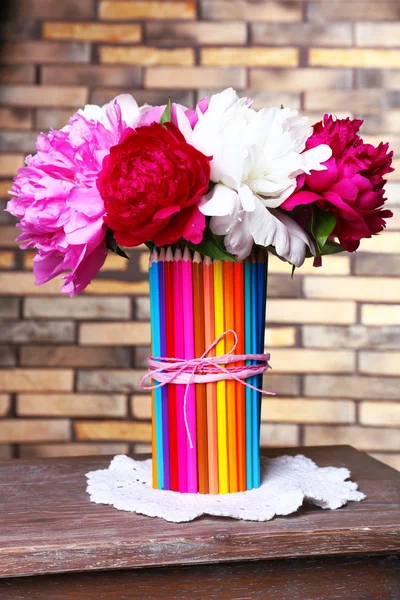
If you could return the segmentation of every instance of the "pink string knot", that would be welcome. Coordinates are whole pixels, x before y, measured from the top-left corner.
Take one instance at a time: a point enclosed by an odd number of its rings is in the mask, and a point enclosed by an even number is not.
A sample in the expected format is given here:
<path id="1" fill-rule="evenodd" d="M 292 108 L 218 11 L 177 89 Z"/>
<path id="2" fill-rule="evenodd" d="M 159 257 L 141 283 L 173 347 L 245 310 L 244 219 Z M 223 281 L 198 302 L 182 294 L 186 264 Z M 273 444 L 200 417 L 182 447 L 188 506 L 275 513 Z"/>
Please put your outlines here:
<path id="1" fill-rule="evenodd" d="M 185 385 L 184 406 L 184 414 L 185 426 L 188 437 L 190 448 L 193 448 L 192 439 L 187 420 L 186 405 L 189 386 L 195 383 L 207 383 L 225 380 L 235 380 L 245 386 L 266 395 L 275 395 L 275 393 L 262 390 L 244 380 L 262 374 L 271 368 L 269 364 L 270 354 L 252 354 L 234 355 L 238 342 L 237 333 L 231 328 L 220 335 L 209 347 L 200 358 L 187 359 L 151 356 L 148 358 L 149 370 L 141 379 L 140 386 L 142 390 L 154 390 L 162 387 L 167 384 Z M 234 335 L 234 343 L 232 347 L 226 354 L 217 356 L 208 356 L 221 340 L 230 333 Z M 257 360 L 257 364 L 238 366 L 228 366 L 233 363 Z M 145 387 L 144 381 L 150 377 L 159 383 Z"/>

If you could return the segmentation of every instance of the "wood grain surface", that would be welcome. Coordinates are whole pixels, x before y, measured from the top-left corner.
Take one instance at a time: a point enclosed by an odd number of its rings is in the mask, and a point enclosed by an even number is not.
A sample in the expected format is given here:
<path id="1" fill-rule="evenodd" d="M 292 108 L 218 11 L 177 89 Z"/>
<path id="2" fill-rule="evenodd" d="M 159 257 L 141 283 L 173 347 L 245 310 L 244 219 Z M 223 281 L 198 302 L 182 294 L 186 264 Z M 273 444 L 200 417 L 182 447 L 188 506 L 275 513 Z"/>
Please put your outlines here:
<path id="1" fill-rule="evenodd" d="M 174 524 L 158 519 L 117 511 L 111 507 L 90 503 L 86 490 L 85 473 L 90 470 L 107 467 L 108 457 L 23 460 L 0 462 L 0 577 L 92 570 L 120 569 L 172 565 L 210 563 L 311 556 L 315 555 L 393 553 L 400 551 L 400 474 L 363 453 L 347 446 L 267 450 L 268 456 L 303 453 L 321 466 L 347 466 L 368 499 L 360 503 L 351 503 L 336 512 L 306 506 L 293 515 L 263 523 L 256 523 L 217 518 L 200 518 L 190 523 Z"/>
<path id="2" fill-rule="evenodd" d="M 366 556 L 338 557 L 307 558 L 208 565 L 200 565 L 86 573 L 65 574 L 48 576 L 5 579 L 0 581 L 0 597 L 9 600 L 136 600 L 141 599 L 166 600 L 232 600 L 236 599 L 273 600 L 398 600 L 400 596 L 400 557 L 394 555 Z"/>

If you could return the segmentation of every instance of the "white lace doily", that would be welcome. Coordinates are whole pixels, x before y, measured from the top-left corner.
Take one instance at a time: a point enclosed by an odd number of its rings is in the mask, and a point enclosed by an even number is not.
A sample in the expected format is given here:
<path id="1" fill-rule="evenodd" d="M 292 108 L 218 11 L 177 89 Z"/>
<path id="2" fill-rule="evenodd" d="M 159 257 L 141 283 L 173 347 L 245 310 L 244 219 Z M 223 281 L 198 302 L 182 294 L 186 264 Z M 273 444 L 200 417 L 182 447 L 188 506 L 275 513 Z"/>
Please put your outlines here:
<path id="1" fill-rule="evenodd" d="M 119 510 L 134 512 L 153 517 L 159 517 L 172 522 L 187 522 L 204 514 L 253 521 L 268 521 L 276 515 L 287 515 L 294 512 L 307 500 L 324 509 L 336 509 L 351 501 L 360 501 L 365 499 L 365 495 L 357 490 L 357 484 L 347 480 L 350 475 L 349 469 L 330 467 L 320 468 L 311 460 L 302 455 L 263 459 L 261 467 L 262 481 L 260 488 L 243 492 L 221 495 L 183 494 L 171 491 L 157 490 L 151 487 L 152 470 L 151 460 L 137 461 L 124 455 L 115 456 L 107 469 L 88 472 L 86 476 L 88 480 L 87 489 L 91 501 L 98 504 L 108 504 Z"/>

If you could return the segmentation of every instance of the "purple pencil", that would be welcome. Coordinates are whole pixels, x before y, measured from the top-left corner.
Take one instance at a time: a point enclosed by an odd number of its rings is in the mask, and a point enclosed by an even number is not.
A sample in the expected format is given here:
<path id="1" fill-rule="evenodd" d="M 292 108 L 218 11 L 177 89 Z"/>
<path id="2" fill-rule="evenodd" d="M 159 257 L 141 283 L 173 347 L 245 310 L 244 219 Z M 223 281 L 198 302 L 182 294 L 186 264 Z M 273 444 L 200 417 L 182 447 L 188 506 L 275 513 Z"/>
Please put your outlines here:
<path id="1" fill-rule="evenodd" d="M 172 300 L 174 303 L 174 308 L 175 358 L 185 358 L 184 333 L 183 308 L 183 296 L 182 273 L 183 262 L 182 259 L 182 252 L 178 246 L 175 252 L 173 265 L 174 269 L 174 297 Z M 184 418 L 184 399 L 185 389 L 183 385 L 176 385 L 176 404 L 178 448 L 178 476 L 179 492 L 183 493 L 188 492 L 187 463 L 187 453 L 188 444 L 187 435 Z"/>
<path id="2" fill-rule="evenodd" d="M 185 358 L 190 359 L 195 358 L 194 331 L 193 292 L 192 258 L 188 247 L 185 247 L 182 266 L 182 288 L 184 307 L 183 315 L 184 325 L 184 336 Z M 192 449 L 188 442 L 187 459 L 188 481 L 188 492 L 193 493 L 198 493 L 197 458 L 196 414 L 196 399 L 195 384 L 188 386 L 186 405 L 187 422 L 192 441 Z"/>
<path id="3" fill-rule="evenodd" d="M 164 270 L 166 254 L 164 248 L 162 248 L 159 253 L 159 292 L 160 314 L 160 344 L 161 356 L 167 356 L 166 331 L 166 307 L 165 284 Z M 164 386 L 162 389 L 162 427 L 163 451 L 164 473 L 164 489 L 170 490 L 170 461 L 169 438 L 168 404 L 168 387 Z"/>

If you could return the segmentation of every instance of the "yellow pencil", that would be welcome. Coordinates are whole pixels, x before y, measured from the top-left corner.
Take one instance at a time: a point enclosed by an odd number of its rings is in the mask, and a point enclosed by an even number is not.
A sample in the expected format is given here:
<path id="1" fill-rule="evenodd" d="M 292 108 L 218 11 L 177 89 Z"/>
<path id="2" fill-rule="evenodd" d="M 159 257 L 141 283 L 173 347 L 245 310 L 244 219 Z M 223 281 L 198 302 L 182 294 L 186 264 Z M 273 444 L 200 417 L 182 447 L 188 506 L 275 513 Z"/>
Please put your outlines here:
<path id="1" fill-rule="evenodd" d="M 216 385 L 217 391 L 217 421 L 218 443 L 218 460 L 219 482 L 219 494 L 229 493 L 228 460 L 227 425 L 226 381 L 218 381 Z M 214 261 L 214 295 L 215 317 L 215 335 L 217 339 L 224 331 L 224 305 L 223 282 L 223 265 L 221 261 Z M 216 356 L 225 354 L 225 343 L 222 339 L 216 346 Z"/>

